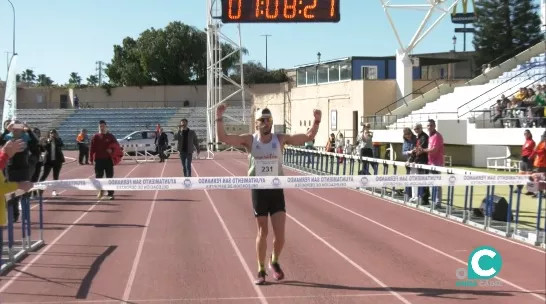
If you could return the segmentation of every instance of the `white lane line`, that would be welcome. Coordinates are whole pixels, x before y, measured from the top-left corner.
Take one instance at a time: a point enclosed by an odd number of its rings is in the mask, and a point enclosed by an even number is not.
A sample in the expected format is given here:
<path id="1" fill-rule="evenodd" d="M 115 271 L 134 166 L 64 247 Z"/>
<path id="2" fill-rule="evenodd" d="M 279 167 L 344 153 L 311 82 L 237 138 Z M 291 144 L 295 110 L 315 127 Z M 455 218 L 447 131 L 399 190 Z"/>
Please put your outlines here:
<path id="1" fill-rule="evenodd" d="M 262 292 L 260 288 L 254 284 L 254 277 L 248 265 L 245 261 L 241 252 L 237 245 L 224 220 L 220 214 L 207 190 L 204 190 L 205 194 L 219 221 L 231 244 L 234 250 L 246 272 L 251 283 L 258 296 L 259 299 L 262 304 L 268 304 L 268 303 Z M 195 172 L 196 177 L 200 177 L 195 167 L 192 164 L 192 167 Z"/>
<path id="2" fill-rule="evenodd" d="M 375 276 L 368 271 L 352 260 L 338 249 L 323 238 L 317 234 L 308 227 L 302 223 L 293 216 L 287 214 L 287 217 L 293 220 L 297 224 L 337 254 L 350 264 L 356 269 L 365 275 L 387 291 L 403 303 L 408 304 L 412 303 L 393 290 Z M 231 175 L 236 176 L 232 172 L 214 160 L 217 166 L 221 167 L 223 169 Z"/>
<path id="3" fill-rule="evenodd" d="M 137 250 L 126 286 L 122 297 L 123 301 L 128 301 L 129 299 L 132 288 L 136 275 L 142 253 L 143 249 L 145 243 L 148 230 L 156 203 L 159 190 L 156 190 L 153 199 L 151 206 L 149 210 L 141 237 Z M 164 163 L 161 173 L 161 177 L 163 177 L 167 162 Z"/>
<path id="4" fill-rule="evenodd" d="M 98 200 L 60 234 L 49 244 L 45 246 L 42 250 L 40 250 L 36 256 L 18 272 L 14 276 L 10 277 L 0 289 L 0 294 L 6 291 L 7 288 L 12 284 L 35 263 L 46 253 L 70 231 L 76 225 L 91 211 L 102 201 Z M 125 178 L 127 177 L 135 170 L 141 165 L 137 164 L 134 168 L 129 171 L 124 177 Z"/>

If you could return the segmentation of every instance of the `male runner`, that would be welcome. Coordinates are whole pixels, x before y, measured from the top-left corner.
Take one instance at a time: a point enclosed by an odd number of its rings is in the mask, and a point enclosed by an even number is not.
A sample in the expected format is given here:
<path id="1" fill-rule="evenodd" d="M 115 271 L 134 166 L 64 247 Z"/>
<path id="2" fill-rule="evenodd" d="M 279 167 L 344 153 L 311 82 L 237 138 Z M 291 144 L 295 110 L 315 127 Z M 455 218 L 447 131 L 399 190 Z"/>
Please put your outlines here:
<path id="1" fill-rule="evenodd" d="M 222 118 L 226 108 L 226 104 L 222 104 L 217 107 L 217 114 L 216 119 L 218 140 L 232 146 L 244 146 L 249 154 L 249 176 L 276 176 L 283 175 L 283 159 L 282 150 L 285 145 L 291 145 L 300 146 L 314 139 L 317 133 L 321 119 L 321 110 L 313 110 L 314 120 L 313 126 L 308 130 L 307 134 L 297 134 L 293 135 L 272 133 L 273 121 L 271 111 L 266 108 L 255 112 L 256 134 L 246 134 L 238 135 L 226 134 Z M 273 272 L 276 280 L 281 280 L 285 277 L 278 260 L 285 242 L 285 226 L 286 214 L 284 194 L 283 189 L 252 189 L 251 196 L 258 229 L 256 243 L 257 260 L 259 269 L 255 285 L 264 285 L 266 273 L 264 266 L 266 257 L 268 226 L 268 216 L 270 216 L 274 234 L 273 251 L 269 265 Z"/>

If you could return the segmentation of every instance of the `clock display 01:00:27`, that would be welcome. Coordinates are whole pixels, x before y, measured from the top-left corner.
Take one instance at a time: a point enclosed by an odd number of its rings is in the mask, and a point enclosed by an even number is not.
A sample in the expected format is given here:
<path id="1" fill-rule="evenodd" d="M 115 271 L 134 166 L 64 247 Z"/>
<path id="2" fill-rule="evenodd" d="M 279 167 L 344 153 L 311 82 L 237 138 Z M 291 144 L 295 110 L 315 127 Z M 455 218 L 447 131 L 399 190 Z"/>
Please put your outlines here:
<path id="1" fill-rule="evenodd" d="M 340 0 L 222 0 L 222 23 L 233 23 L 288 22 L 330 22 L 334 23 L 340 21 L 339 4 Z"/>

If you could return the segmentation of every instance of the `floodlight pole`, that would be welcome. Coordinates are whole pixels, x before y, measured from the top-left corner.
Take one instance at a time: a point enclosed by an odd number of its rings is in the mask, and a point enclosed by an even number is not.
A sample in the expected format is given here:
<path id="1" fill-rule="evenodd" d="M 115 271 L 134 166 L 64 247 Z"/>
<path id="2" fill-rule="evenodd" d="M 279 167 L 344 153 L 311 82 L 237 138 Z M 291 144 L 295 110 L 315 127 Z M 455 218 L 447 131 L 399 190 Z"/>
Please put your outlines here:
<path id="1" fill-rule="evenodd" d="M 420 4 L 398 5 L 389 4 L 390 0 L 380 0 L 389 23 L 399 44 L 399 49 L 396 50 L 396 71 L 397 93 L 397 100 L 407 96 L 410 101 L 413 97 L 409 96 L 413 90 L 413 76 L 412 69 L 413 65 L 411 60 L 410 55 L 417 46 L 444 17 L 450 12 L 452 8 L 458 4 L 459 0 L 424 0 L 429 4 Z M 404 46 L 394 23 L 388 9 L 427 9 L 427 14 L 423 19 L 408 45 Z M 441 14 L 427 29 L 426 26 L 435 11 L 440 11 Z M 398 106 L 403 104 L 407 101 L 403 99 Z M 447 2 L 450 3 L 448 7 L 444 7 Z"/>
<path id="2" fill-rule="evenodd" d="M 216 132 L 216 107 L 235 96 L 241 93 L 241 100 L 243 111 L 243 120 L 234 119 L 227 115 L 223 116 L 245 125 L 246 119 L 246 111 L 245 92 L 243 70 L 243 50 L 240 23 L 238 26 L 238 44 L 222 33 L 221 12 L 220 1 L 211 0 L 207 0 L 206 12 L 207 24 L 206 32 L 207 36 L 207 104 L 206 108 L 207 120 L 207 159 L 214 159 L 214 153 L 218 148 L 218 138 Z M 222 68 L 222 61 L 238 53 L 239 54 L 240 76 L 240 82 L 235 81 L 225 74 Z M 235 91 L 223 98 L 222 82 L 227 81 L 229 85 L 235 87 Z M 222 49 L 222 43 L 226 43 L 234 46 L 234 51 L 228 54 L 223 54 Z"/>

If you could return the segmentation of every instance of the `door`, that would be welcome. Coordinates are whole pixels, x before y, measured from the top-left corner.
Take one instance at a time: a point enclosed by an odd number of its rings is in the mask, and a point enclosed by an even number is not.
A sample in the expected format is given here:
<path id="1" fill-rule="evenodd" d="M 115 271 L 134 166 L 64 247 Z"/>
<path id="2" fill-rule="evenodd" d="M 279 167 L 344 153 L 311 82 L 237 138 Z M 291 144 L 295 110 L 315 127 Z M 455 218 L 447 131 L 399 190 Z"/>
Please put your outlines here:
<path id="1" fill-rule="evenodd" d="M 68 104 L 69 104 L 68 100 L 68 95 L 64 94 L 63 94 L 61 95 L 60 96 L 60 109 L 68 109 Z"/>

